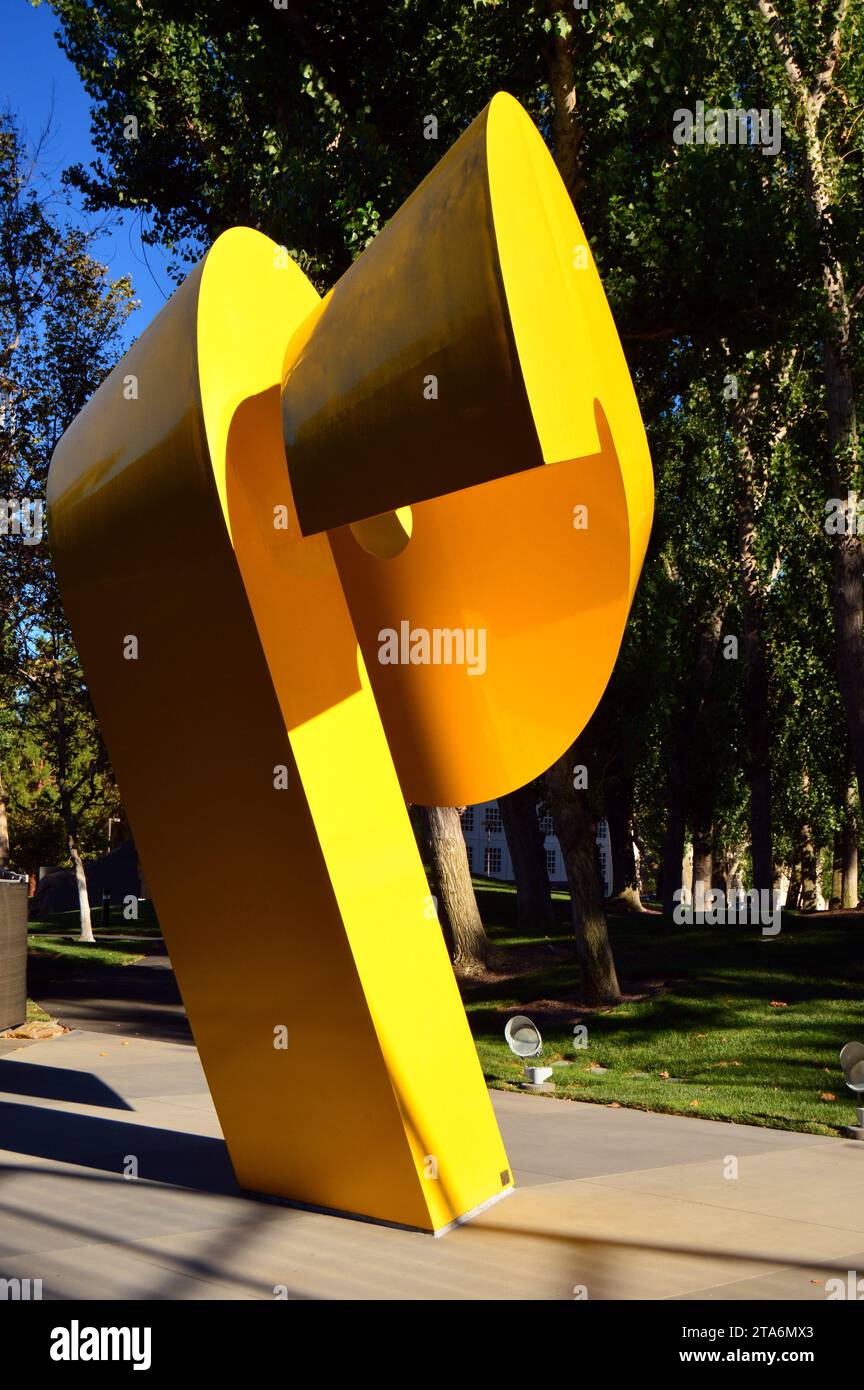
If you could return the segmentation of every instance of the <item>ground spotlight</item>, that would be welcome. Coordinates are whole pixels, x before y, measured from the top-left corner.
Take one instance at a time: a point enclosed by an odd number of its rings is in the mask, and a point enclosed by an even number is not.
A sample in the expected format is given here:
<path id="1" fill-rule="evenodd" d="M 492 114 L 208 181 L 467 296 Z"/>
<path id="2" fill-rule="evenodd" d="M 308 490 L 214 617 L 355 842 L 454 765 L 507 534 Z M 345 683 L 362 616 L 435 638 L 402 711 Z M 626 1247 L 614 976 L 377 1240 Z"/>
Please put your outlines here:
<path id="1" fill-rule="evenodd" d="M 844 1132 L 848 1137 L 864 1141 L 864 1044 L 855 1041 L 847 1043 L 840 1051 L 840 1062 L 846 1086 L 856 1095 L 856 1099 L 860 1102 L 857 1106 L 857 1125 L 845 1127 Z"/>
<path id="2" fill-rule="evenodd" d="M 525 1015 L 516 1015 L 509 1020 L 505 1028 L 505 1039 L 512 1052 L 521 1059 L 539 1056 L 542 1049 L 542 1040 L 538 1027 Z M 552 1067 L 525 1065 L 523 1087 L 533 1090 L 553 1090 L 553 1085 L 549 1079 L 552 1075 Z"/>

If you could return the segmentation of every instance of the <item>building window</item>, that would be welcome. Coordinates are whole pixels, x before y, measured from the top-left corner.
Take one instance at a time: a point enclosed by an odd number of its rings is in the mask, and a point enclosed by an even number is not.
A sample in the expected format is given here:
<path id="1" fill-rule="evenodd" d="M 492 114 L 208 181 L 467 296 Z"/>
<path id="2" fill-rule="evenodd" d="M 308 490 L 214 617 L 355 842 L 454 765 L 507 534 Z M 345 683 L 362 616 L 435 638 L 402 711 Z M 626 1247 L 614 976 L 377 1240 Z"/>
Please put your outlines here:
<path id="1" fill-rule="evenodd" d="M 558 874 L 558 858 L 556 849 L 546 849 L 545 853 L 546 861 L 546 866 L 548 874 L 553 878 L 557 878 Z"/>
<path id="2" fill-rule="evenodd" d="M 471 833 L 474 829 L 474 807 L 470 806 L 465 809 L 461 817 L 461 824 L 464 833 Z"/>
<path id="3" fill-rule="evenodd" d="M 544 836 L 550 836 L 555 834 L 552 814 L 546 813 L 538 817 L 541 831 Z"/>
<path id="4" fill-rule="evenodd" d="M 502 831 L 503 825 L 500 811 L 497 806 L 488 806 L 484 818 L 484 828 L 489 832 L 494 833 Z"/>
<path id="5" fill-rule="evenodd" d="M 485 851 L 485 859 L 486 865 L 485 872 L 487 876 L 493 876 L 501 872 L 502 864 L 502 851 L 500 847 L 487 847 Z"/>

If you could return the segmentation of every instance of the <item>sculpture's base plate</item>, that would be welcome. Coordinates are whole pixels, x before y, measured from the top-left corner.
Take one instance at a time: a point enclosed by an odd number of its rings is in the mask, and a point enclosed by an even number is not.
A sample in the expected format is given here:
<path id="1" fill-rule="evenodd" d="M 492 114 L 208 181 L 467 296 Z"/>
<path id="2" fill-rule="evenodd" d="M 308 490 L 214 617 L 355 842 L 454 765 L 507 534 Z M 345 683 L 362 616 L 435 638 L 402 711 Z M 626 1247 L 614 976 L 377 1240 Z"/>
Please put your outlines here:
<path id="1" fill-rule="evenodd" d="M 440 1237 L 466 1223 L 501 1200 L 511 1195 L 516 1189 L 511 1185 L 448 1224 L 432 1233 L 436 1238 Z"/>
<path id="2" fill-rule="evenodd" d="M 530 1093 L 551 1093 L 555 1091 L 555 1082 L 549 1082 L 537 1083 L 521 1082 L 520 1089 Z"/>
<path id="3" fill-rule="evenodd" d="M 296 1209 L 366 1223 L 437 1238 L 470 1221 L 476 1216 L 513 1192 L 515 1187 L 511 1185 L 455 1219 L 446 1225 L 434 1231 L 428 1229 L 373 1217 L 344 1210 L 322 1206 L 264 1194 L 254 1194 L 262 1200 Z"/>
<path id="4" fill-rule="evenodd" d="M 856 1140 L 864 1141 L 864 1127 L 860 1126 L 848 1126 L 843 1128 L 843 1133 L 845 1137 Z"/>

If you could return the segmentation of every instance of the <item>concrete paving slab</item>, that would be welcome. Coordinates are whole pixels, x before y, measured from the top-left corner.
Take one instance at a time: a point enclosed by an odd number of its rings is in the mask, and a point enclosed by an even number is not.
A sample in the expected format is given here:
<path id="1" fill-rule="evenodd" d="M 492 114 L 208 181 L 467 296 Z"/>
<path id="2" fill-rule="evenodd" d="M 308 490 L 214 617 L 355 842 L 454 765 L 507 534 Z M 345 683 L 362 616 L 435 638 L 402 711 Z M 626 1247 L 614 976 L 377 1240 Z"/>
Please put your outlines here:
<path id="1" fill-rule="evenodd" d="M 778 1265 L 819 1263 L 826 1266 L 847 1259 L 861 1241 L 858 1232 L 835 1226 L 707 1206 L 690 1197 L 683 1177 L 676 1197 L 648 1194 L 595 1179 L 522 1189 L 519 1202 L 507 1214 L 510 1234 L 545 1232 L 578 1243 L 602 1244 L 606 1250 L 635 1261 L 647 1254 L 652 1261 L 666 1253 L 671 1263 L 695 1260 L 700 1267 L 707 1259 L 725 1278 L 730 1265 L 736 1279 L 748 1272 L 747 1264 Z M 481 1218 L 485 1226 L 495 1226 L 503 1219 L 493 1208 Z M 666 1293 L 640 1296 L 670 1296 L 671 1284 Z M 693 1277 L 673 1272 L 673 1279 Z M 703 1277 L 701 1283 L 719 1282 L 719 1275 L 710 1281 Z"/>
<path id="2" fill-rule="evenodd" d="M 0 1250 L 7 1254 L 25 1255 L 28 1250 L 48 1250 L 72 1245 L 87 1247 L 110 1239 L 120 1248 L 147 1237 L 214 1228 L 224 1232 L 248 1220 L 245 1196 L 192 1191 L 173 1185 L 136 1181 L 82 1167 L 32 1158 L 18 1161 L 4 1153 L 0 1176 Z"/>
<path id="3" fill-rule="evenodd" d="M 584 1177 L 658 1168 L 678 1163 L 686 1153 L 688 1163 L 709 1160 L 721 1161 L 726 1154 L 748 1155 L 838 1144 L 838 1139 L 680 1116 L 674 1116 L 493 1090 L 493 1105 L 512 1145 L 518 1145 L 520 1156 L 530 1169 L 560 1177 Z"/>
<path id="4" fill-rule="evenodd" d="M 710 1163 L 678 1164 L 651 1171 L 607 1176 L 603 1180 L 604 1187 L 675 1198 L 685 1186 L 688 1199 L 711 1209 L 749 1213 L 779 1218 L 788 1223 L 801 1221 L 829 1228 L 838 1226 L 846 1232 L 864 1232 L 864 1153 L 857 1143 L 835 1140 L 826 1146 L 784 1150 L 739 1157 L 737 1178 L 726 1178 L 728 1156 Z"/>
<path id="5" fill-rule="evenodd" d="M 675 1296 L 679 1300 L 697 1298 L 706 1301 L 764 1302 L 771 1303 L 788 1300 L 811 1302 L 824 1302 L 828 1295 L 826 1284 L 828 1278 L 838 1277 L 837 1271 L 827 1272 L 816 1265 L 809 1268 L 796 1269 L 780 1268 L 690 1293 Z M 864 1252 L 851 1257 L 853 1270 L 864 1270 Z"/>
<path id="6" fill-rule="evenodd" d="M 136 1062 L 151 1063 L 169 1059 L 186 1059 L 191 1066 L 200 1068 L 196 1052 L 185 1045 L 119 1034 L 107 1036 L 80 1030 L 75 1030 L 50 1039 L 23 1043 L 19 1042 L 18 1046 L 27 1049 L 29 1054 L 24 1060 L 33 1065 L 80 1068 L 90 1059 L 95 1067 L 100 1067 L 109 1059 L 113 1058 L 128 1066 Z M 52 1051 L 45 1050 L 45 1042 L 55 1045 Z"/>
<path id="7" fill-rule="evenodd" d="M 859 1173 L 864 1151 L 846 1141 L 500 1092 L 491 1093 L 518 1184 L 516 1192 L 442 1240 L 293 1208 L 238 1191 L 195 1050 L 184 1044 L 78 1032 L 0 1057 L 0 1277 L 42 1278 L 45 1298 L 273 1299 L 284 1289 L 288 1298 L 571 1300 L 586 1293 L 590 1299 L 824 1299 L 826 1279 L 864 1265 Z M 120 1175 L 128 1155 L 135 1154 L 142 1177 L 128 1182 Z M 739 1179 L 723 1179 L 724 1161 L 731 1153 L 739 1159 Z"/>
<path id="8" fill-rule="evenodd" d="M 31 1256 L 2 1261 L 3 1278 L 41 1278 L 44 1301 L 67 1300 L 136 1301 L 168 1298 L 182 1300 L 245 1300 L 255 1296 L 242 1288 L 209 1278 L 200 1278 L 176 1268 L 167 1279 L 164 1270 L 151 1264 L 134 1253 L 109 1244 L 89 1245 L 86 1250 L 87 1268 L 82 1268 L 81 1250 L 67 1249 L 40 1256 L 36 1262 Z M 38 1269 L 39 1273 L 34 1275 L 27 1271 Z"/>
<path id="9" fill-rule="evenodd" d="M 643 1246 L 580 1236 L 569 1238 L 537 1228 L 525 1210 L 519 1211 L 521 1192 L 501 1204 L 496 1227 L 485 1216 L 438 1242 L 412 1238 L 405 1233 L 298 1212 L 243 1228 L 228 1247 L 215 1249 L 211 1231 L 148 1239 L 136 1247 L 164 1266 L 167 1275 L 178 1265 L 194 1268 L 201 1276 L 226 1278 L 262 1297 L 273 1297 L 273 1289 L 281 1285 L 315 1298 L 420 1299 L 502 1299 L 570 1301 L 578 1294 L 593 1299 L 650 1299 L 694 1295 L 727 1284 L 731 1286 L 766 1273 L 786 1273 L 789 1296 L 796 1296 L 822 1266 L 790 1271 L 764 1262 L 647 1245 Z M 616 1213 L 610 1205 L 606 1216 L 613 1222 Z"/>
<path id="10" fill-rule="evenodd" d="M 6 1151 L 49 1159 L 119 1175 L 129 1166 L 129 1157 L 136 1159 L 138 1177 L 209 1191 L 237 1190 L 223 1139 L 166 1128 L 161 1125 L 137 1124 L 86 1112 L 79 1106 L 73 1110 L 0 1101 L 0 1141 Z"/>

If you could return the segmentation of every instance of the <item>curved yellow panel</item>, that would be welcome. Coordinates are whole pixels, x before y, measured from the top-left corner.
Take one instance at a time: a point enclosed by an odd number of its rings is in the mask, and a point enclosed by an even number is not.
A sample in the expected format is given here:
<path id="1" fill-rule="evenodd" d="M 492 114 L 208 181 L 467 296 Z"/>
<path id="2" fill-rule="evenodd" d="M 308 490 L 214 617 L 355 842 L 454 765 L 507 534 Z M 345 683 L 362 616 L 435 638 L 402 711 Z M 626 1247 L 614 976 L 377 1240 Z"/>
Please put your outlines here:
<path id="1" fill-rule="evenodd" d="M 495 241 L 487 166 L 487 106 L 287 343 L 282 399 L 284 437 L 297 510 L 304 533 L 330 529 L 543 463 L 508 318 Z"/>
<path id="2" fill-rule="evenodd" d="M 506 93 L 498 93 L 490 105 L 487 140 L 489 181 L 495 236 L 512 328 L 531 412 L 545 463 L 553 464 L 593 455 L 599 446 L 593 410 L 598 401 L 608 420 L 625 494 L 630 541 L 629 598 L 633 596 L 648 543 L 653 515 L 653 479 L 646 436 L 626 360 L 591 252 L 575 210 L 542 137 L 519 103 Z"/>
<path id="3" fill-rule="evenodd" d="M 414 506 L 412 539 L 396 558 L 379 559 L 359 545 L 348 527 L 331 534 L 333 549 L 399 777 L 407 800 L 426 805 L 475 804 L 523 785 L 551 765 L 588 721 L 600 698 L 616 661 L 628 609 L 630 549 L 626 500 L 614 444 L 601 414 L 597 427 L 603 450 L 592 458 L 518 474 Z M 440 641 L 441 663 L 411 663 L 412 632 L 453 633 Z M 404 662 L 391 663 L 386 632 L 396 632 Z"/>
<path id="4" fill-rule="evenodd" d="M 647 442 L 621 344 L 579 220 L 541 135 L 513 97 L 499 93 L 304 324 L 285 353 L 283 420 L 289 469 L 304 529 L 354 521 L 333 534 L 334 552 L 404 793 L 419 804 L 473 804 L 522 786 L 554 762 L 588 722 L 612 672 L 650 533 L 654 490 Z M 391 547 L 365 544 L 355 521 L 374 510 L 411 505 L 412 535 Z M 393 510 L 361 525 L 396 528 Z"/>

